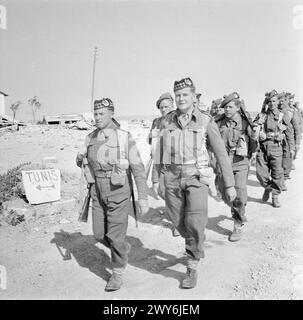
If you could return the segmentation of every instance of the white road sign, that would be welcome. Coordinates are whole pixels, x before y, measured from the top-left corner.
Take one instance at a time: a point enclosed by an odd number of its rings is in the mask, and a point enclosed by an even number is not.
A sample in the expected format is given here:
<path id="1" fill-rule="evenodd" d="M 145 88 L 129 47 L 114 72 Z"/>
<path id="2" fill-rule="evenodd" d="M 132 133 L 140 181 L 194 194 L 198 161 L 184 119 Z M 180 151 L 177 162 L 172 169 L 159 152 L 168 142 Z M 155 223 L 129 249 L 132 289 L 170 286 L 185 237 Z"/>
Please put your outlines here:
<path id="1" fill-rule="evenodd" d="M 56 169 L 46 169 L 42 170 L 38 170 L 22 171 L 22 175 L 23 183 L 25 190 L 26 196 L 30 204 L 36 204 L 56 201 L 60 199 L 61 183 L 60 170 Z"/>

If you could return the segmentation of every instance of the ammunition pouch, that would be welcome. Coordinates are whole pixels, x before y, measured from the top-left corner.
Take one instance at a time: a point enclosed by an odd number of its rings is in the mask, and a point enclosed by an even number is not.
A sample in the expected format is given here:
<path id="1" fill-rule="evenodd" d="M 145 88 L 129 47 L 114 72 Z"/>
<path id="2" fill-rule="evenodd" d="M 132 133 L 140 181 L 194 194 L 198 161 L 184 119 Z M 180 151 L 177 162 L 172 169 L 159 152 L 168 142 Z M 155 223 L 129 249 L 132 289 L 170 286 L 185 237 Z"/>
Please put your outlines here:
<path id="1" fill-rule="evenodd" d="M 241 135 L 238 141 L 237 148 L 236 146 L 235 154 L 239 156 L 246 157 L 248 156 L 248 150 L 246 137 L 245 135 Z"/>
<path id="2" fill-rule="evenodd" d="M 127 170 L 129 166 L 129 163 L 127 159 L 120 159 L 119 162 L 113 165 L 113 168 L 111 172 L 111 183 L 115 186 L 121 186 L 125 185 L 127 173 Z"/>

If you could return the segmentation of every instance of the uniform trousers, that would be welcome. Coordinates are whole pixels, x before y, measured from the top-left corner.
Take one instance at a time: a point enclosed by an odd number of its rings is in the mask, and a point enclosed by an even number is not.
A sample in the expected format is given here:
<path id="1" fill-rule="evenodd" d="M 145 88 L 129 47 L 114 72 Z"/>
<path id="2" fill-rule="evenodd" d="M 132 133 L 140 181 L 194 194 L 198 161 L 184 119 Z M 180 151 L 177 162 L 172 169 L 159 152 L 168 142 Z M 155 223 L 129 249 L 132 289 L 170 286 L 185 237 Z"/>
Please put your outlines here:
<path id="1" fill-rule="evenodd" d="M 108 246 L 111 250 L 112 268 L 123 268 L 127 265 L 128 259 L 127 245 L 125 240 L 128 223 L 128 213 L 130 202 L 130 196 L 131 194 L 128 179 L 123 186 L 115 186 L 111 184 L 110 177 L 96 177 L 95 183 L 91 190 L 92 206 L 92 221 L 93 233 L 97 241 L 99 241 Z"/>

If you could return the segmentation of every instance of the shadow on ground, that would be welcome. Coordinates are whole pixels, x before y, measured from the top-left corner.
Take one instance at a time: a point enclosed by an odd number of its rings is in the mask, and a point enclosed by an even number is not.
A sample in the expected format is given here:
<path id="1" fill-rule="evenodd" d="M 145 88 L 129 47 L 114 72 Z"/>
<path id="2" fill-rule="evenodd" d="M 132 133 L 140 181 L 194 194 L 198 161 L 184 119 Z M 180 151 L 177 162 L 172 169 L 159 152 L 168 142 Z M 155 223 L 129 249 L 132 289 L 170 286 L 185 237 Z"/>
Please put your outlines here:
<path id="1" fill-rule="evenodd" d="M 220 226 L 219 224 L 221 221 L 228 220 L 233 220 L 233 219 L 224 215 L 219 215 L 221 216 L 214 217 L 210 217 L 208 218 L 208 222 L 206 228 L 213 231 L 217 233 L 226 236 L 228 236 L 233 232 L 230 230 Z"/>
<path id="2" fill-rule="evenodd" d="M 106 270 L 111 268 L 110 262 L 110 258 L 104 250 L 100 249 L 94 244 L 98 243 L 92 235 L 83 235 L 81 232 L 69 233 L 62 230 L 59 232 L 54 232 L 54 238 L 50 241 L 57 246 L 60 255 L 62 256 L 63 260 L 71 260 L 73 257 L 81 267 L 86 268 L 105 281 L 109 281 L 110 273 Z M 132 236 L 127 236 L 126 241 L 131 244 L 131 250 L 129 254 L 129 265 L 145 270 L 151 273 L 161 274 L 163 276 L 176 279 L 180 284 L 185 274 L 168 268 L 180 263 L 185 265 L 185 257 L 176 257 L 156 249 L 145 248 L 140 239 Z"/>

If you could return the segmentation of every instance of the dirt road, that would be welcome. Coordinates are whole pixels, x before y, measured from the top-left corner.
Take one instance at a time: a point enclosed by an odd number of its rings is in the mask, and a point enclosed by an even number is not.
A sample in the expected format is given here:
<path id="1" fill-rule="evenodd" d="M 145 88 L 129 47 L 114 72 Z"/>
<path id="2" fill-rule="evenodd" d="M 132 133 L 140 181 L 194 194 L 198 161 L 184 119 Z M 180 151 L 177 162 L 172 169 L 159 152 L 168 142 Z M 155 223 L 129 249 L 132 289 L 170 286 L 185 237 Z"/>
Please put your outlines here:
<path id="1" fill-rule="evenodd" d="M 6 268 L 7 276 L 7 289 L 0 289 L 0 299 L 250 299 L 303 299 L 303 291 L 303 154 L 295 161 L 296 170 L 292 172 L 292 179 L 287 181 L 288 191 L 283 193 L 280 198 L 282 207 L 277 209 L 260 201 L 263 191 L 255 177 L 255 167 L 251 168 L 249 178 L 247 214 L 248 222 L 245 226 L 243 238 L 240 242 L 232 243 L 227 240 L 233 225 L 228 207 L 209 196 L 209 220 L 207 225 L 205 246 L 206 256 L 199 268 L 199 280 L 196 289 L 184 290 L 178 288 L 186 270 L 184 263 L 184 244 L 181 237 L 173 237 L 170 222 L 159 211 L 164 205 L 162 200 L 149 199 L 152 209 L 148 217 L 141 221 L 136 229 L 134 218 L 130 215 L 127 241 L 132 245 L 125 277 L 125 284 L 119 291 L 110 293 L 104 292 L 104 287 L 110 274 L 108 250 L 93 240 L 91 229 L 91 219 L 87 224 L 77 222 L 77 216 L 73 204 L 73 199 L 79 177 L 79 171 L 74 163 L 76 151 L 75 144 L 83 141 L 86 132 L 66 130 L 56 131 L 51 129 L 42 133 L 38 130 L 35 134 L 28 132 L 0 136 L 1 154 L 7 155 L 0 162 L 1 172 L 22 162 L 52 155 L 58 158 L 57 166 L 66 173 L 62 183 L 75 188 L 64 194 L 64 203 L 35 206 L 35 212 L 24 222 L 14 227 L 7 225 L 0 226 L 0 264 Z M 138 128 L 134 136 L 142 149 L 145 144 L 146 130 Z M 147 150 L 141 150 L 145 157 Z"/>

